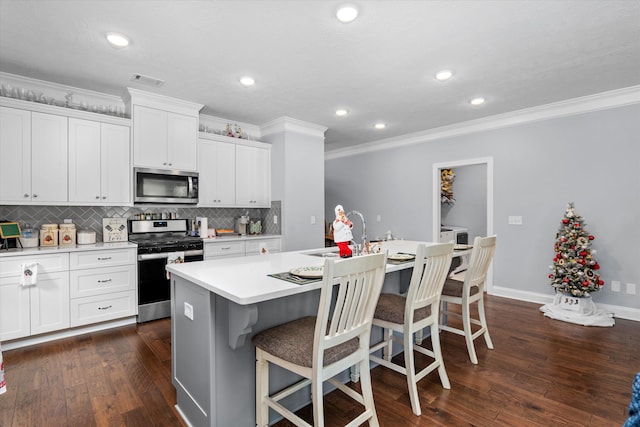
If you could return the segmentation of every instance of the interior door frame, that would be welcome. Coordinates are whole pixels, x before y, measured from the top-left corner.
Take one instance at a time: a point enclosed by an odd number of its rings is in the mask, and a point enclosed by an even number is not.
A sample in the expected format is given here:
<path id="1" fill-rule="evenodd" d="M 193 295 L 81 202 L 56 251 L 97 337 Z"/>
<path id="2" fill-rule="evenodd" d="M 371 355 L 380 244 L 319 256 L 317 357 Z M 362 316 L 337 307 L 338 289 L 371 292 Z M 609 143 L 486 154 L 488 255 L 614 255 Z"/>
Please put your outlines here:
<path id="1" fill-rule="evenodd" d="M 441 169 L 475 165 L 486 165 L 486 206 L 487 210 L 486 215 L 486 224 L 487 236 L 494 235 L 494 214 L 493 210 L 494 202 L 494 164 L 493 157 L 481 157 L 483 158 L 467 159 L 436 163 L 433 164 L 433 188 L 432 193 L 433 197 L 432 202 L 433 211 L 432 216 L 433 220 L 432 227 L 432 234 L 434 242 L 439 240 L 441 224 Z M 489 294 L 493 287 L 493 262 L 488 272 L 485 284 L 485 288 Z"/>

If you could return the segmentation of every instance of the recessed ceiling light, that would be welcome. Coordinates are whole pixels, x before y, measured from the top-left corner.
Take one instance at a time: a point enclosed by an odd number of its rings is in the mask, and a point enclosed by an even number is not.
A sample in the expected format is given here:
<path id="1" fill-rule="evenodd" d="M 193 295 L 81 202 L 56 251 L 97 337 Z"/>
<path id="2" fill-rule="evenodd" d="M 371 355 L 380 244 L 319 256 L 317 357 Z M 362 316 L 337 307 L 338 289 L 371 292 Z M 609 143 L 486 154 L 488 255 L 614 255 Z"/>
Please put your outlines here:
<path id="1" fill-rule="evenodd" d="M 469 101 L 472 106 L 479 106 L 485 103 L 485 98 L 481 97 L 478 97 L 474 98 Z"/>
<path id="2" fill-rule="evenodd" d="M 378 130 L 384 129 L 386 128 L 386 124 L 384 123 L 376 123 L 374 127 L 376 128 L 374 129 L 380 129 Z"/>
<path id="3" fill-rule="evenodd" d="M 435 75 L 435 78 L 440 81 L 445 81 L 451 78 L 453 74 L 453 71 L 449 70 L 442 70 Z"/>
<path id="4" fill-rule="evenodd" d="M 115 33 L 108 33 L 105 37 L 112 47 L 117 48 L 123 48 L 128 46 L 130 42 L 128 38 L 125 36 L 121 34 Z"/>
<path id="5" fill-rule="evenodd" d="M 334 113 L 338 116 L 346 116 L 348 113 L 349 112 L 345 109 L 339 109 Z"/>
<path id="6" fill-rule="evenodd" d="M 255 84 L 255 80 L 252 77 L 248 76 L 244 76 L 240 78 L 240 82 L 243 86 L 248 87 L 249 87 Z"/>
<path id="7" fill-rule="evenodd" d="M 358 15 L 358 11 L 356 7 L 352 5 L 346 4 L 348 5 L 343 5 L 336 11 L 336 16 L 338 20 L 344 23 L 349 23 L 355 20 Z"/>

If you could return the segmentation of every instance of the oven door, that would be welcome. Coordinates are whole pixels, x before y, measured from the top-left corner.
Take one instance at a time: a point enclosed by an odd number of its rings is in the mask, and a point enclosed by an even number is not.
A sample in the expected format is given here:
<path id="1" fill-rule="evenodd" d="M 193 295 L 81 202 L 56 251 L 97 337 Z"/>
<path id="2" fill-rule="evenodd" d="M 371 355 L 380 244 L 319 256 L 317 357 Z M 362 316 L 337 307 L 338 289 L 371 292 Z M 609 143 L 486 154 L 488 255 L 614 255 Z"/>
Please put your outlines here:
<path id="1" fill-rule="evenodd" d="M 144 254 L 138 255 L 138 322 L 140 323 L 166 317 L 170 317 L 170 281 L 167 277 L 167 273 L 165 269 L 167 263 L 168 253 L 159 253 L 157 254 Z M 194 250 L 190 251 L 185 251 L 185 262 L 201 261 L 204 259 L 203 250 Z"/>

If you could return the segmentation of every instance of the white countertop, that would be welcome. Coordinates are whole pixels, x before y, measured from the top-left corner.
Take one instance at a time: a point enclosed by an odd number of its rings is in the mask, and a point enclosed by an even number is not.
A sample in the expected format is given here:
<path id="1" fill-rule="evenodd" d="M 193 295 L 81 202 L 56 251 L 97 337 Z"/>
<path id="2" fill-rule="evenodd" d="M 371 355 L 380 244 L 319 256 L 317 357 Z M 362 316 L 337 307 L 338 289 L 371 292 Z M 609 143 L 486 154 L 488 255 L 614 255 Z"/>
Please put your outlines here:
<path id="1" fill-rule="evenodd" d="M 294 268 L 320 266 L 324 265 L 325 258 L 321 256 L 308 255 L 314 253 L 336 251 L 336 247 L 292 252 L 273 253 L 243 257 L 226 258 L 179 264 L 172 264 L 167 266 L 167 270 L 185 279 L 229 300 L 241 305 L 253 304 L 273 299 L 310 291 L 321 287 L 321 281 L 301 285 L 268 276 L 268 274 L 287 272 Z M 389 254 L 398 253 L 415 253 L 416 245 L 420 242 L 400 240 L 380 242 L 381 250 L 387 250 Z M 387 273 L 413 267 L 413 261 L 400 264 L 387 264 Z M 469 251 L 455 251 L 454 256 L 471 253 Z M 429 244 L 435 244 L 430 242 L 423 242 Z"/>
<path id="2" fill-rule="evenodd" d="M 44 247 L 22 248 L 13 248 L 0 250 L 0 257 L 16 256 L 42 255 L 86 251 L 109 250 L 128 248 L 137 248 L 136 243 L 128 242 L 119 242 L 105 243 L 101 242 L 93 244 L 77 245 Z"/>

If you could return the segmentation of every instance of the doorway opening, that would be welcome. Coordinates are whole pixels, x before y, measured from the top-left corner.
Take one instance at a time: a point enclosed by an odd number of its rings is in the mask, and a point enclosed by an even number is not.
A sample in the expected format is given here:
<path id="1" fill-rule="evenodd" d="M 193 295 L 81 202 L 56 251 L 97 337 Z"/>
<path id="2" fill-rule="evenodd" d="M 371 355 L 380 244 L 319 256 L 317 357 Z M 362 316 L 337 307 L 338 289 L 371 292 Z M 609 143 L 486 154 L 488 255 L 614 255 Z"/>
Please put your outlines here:
<path id="1" fill-rule="evenodd" d="M 481 217 L 479 223 L 477 217 L 469 217 L 465 223 L 476 223 L 469 235 L 470 245 L 474 236 L 479 235 L 489 236 L 494 234 L 493 201 L 493 157 L 487 157 L 483 158 L 469 159 L 437 163 L 433 164 L 433 183 L 432 198 L 433 214 L 432 235 L 434 241 L 439 241 L 441 228 L 444 223 L 443 218 L 443 211 L 447 218 L 464 218 L 464 212 L 459 215 L 450 215 L 448 210 L 454 211 L 450 204 L 443 207 L 441 195 L 441 175 L 443 170 L 450 169 L 461 173 L 466 172 L 480 173 L 484 179 L 473 180 L 473 184 L 458 182 L 458 186 L 465 185 L 482 185 L 483 180 L 485 184 L 484 188 L 477 187 L 475 193 L 485 195 L 485 199 L 476 203 L 484 211 L 477 214 L 486 217 L 484 222 Z M 489 294 L 493 286 L 493 266 L 488 273 L 485 287 Z M 464 189 L 469 194 L 474 192 L 474 187 L 468 187 Z M 454 180 L 453 189 L 453 199 L 455 199 L 456 189 L 456 184 Z M 445 225 L 462 225 L 448 223 Z M 460 204 L 464 204 L 461 199 Z"/>

